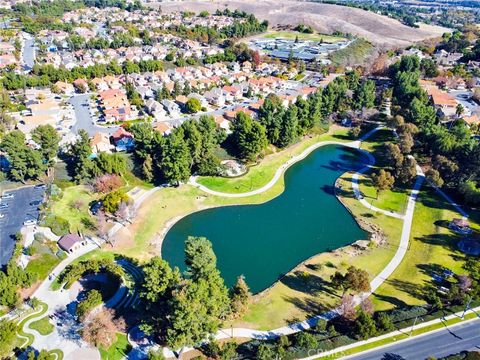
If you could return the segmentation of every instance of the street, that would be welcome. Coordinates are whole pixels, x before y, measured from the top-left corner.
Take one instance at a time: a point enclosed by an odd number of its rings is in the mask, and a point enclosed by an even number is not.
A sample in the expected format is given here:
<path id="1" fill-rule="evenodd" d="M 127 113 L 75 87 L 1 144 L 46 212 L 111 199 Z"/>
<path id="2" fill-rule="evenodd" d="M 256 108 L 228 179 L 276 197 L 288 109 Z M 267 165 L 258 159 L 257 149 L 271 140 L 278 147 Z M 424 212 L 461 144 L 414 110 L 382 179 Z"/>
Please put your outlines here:
<path id="1" fill-rule="evenodd" d="M 27 34 L 24 35 L 25 40 L 24 42 L 24 46 L 22 50 L 22 58 L 25 71 L 29 71 L 33 68 L 35 60 L 35 50 L 34 43 L 35 39 L 31 36 Z"/>
<path id="2" fill-rule="evenodd" d="M 436 357 L 441 357 L 460 352 L 464 350 L 480 350 L 480 318 L 469 322 L 448 328 L 444 328 L 440 331 L 434 333 L 416 337 L 406 341 L 362 354 L 346 357 L 346 359 L 359 360 L 395 360 L 400 360 L 404 359 L 409 360 L 416 360 L 425 359 L 431 356 Z"/>
<path id="3" fill-rule="evenodd" d="M 110 135 L 117 130 L 118 126 L 113 125 L 110 127 L 96 125 L 94 124 L 92 115 L 90 111 L 90 100 L 91 94 L 88 93 L 84 94 L 75 94 L 69 99 L 69 103 L 74 107 L 76 121 L 71 130 L 76 135 L 80 129 L 84 129 L 91 136 L 98 132 L 106 133 Z"/>
<path id="4" fill-rule="evenodd" d="M 14 194 L 14 198 L 1 200 L 1 204 L 8 204 L 8 207 L 0 210 L 0 214 L 5 215 L 0 221 L 0 266 L 6 265 L 12 255 L 15 244 L 15 234 L 20 231 L 26 218 L 38 219 L 39 214 L 38 205 L 29 205 L 34 202 L 43 202 L 45 189 L 30 186 L 28 187 L 24 187 L 14 191 L 5 192 Z"/>

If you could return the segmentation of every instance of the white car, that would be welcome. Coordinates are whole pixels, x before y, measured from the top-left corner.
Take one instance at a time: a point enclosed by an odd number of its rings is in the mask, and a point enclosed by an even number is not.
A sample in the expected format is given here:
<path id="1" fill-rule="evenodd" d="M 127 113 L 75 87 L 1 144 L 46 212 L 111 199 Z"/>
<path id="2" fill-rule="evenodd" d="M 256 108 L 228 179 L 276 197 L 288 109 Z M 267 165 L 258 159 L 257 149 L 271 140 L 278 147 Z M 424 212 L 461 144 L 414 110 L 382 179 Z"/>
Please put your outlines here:
<path id="1" fill-rule="evenodd" d="M 33 219 L 28 219 L 24 221 L 23 224 L 25 226 L 35 225 L 37 224 L 37 220 Z"/>
<path id="2" fill-rule="evenodd" d="M 14 198 L 14 194 L 12 193 L 8 193 L 4 194 L 0 197 L 3 199 L 10 199 Z"/>
<path id="3" fill-rule="evenodd" d="M 4 214 L 0 214 L 0 219 L 2 219 L 6 216 Z"/>

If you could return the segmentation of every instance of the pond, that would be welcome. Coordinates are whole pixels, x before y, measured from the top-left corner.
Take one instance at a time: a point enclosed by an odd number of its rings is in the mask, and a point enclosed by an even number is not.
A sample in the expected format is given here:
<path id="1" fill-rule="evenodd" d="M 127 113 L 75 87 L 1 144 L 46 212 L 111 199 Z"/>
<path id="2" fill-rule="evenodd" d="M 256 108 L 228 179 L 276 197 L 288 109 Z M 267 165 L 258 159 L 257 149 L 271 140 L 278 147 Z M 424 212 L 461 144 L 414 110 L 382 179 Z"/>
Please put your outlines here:
<path id="1" fill-rule="evenodd" d="M 205 236 L 211 241 L 217 257 L 217 265 L 227 286 L 233 285 L 239 275 L 243 274 L 253 293 L 260 292 L 274 283 L 281 275 L 286 273 L 303 261 L 316 254 L 341 247 L 360 239 L 367 239 L 367 233 L 361 229 L 350 213 L 342 205 L 334 195 L 334 184 L 336 179 L 346 171 L 360 169 L 368 160 L 359 151 L 342 146 L 328 145 L 315 150 L 303 160 L 291 166 L 285 173 L 285 190 L 281 195 L 263 204 L 231 206 L 209 209 L 191 214 L 178 221 L 167 233 L 162 246 L 162 257 L 172 265 L 184 270 L 184 243 L 188 236 Z"/>

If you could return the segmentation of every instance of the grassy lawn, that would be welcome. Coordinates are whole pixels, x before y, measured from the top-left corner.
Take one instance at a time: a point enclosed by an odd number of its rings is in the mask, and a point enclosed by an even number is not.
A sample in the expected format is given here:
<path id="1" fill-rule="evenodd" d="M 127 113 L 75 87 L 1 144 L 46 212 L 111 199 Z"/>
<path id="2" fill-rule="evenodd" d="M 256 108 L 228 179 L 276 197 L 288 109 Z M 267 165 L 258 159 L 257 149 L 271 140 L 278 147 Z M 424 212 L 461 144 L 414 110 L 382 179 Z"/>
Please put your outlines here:
<path id="1" fill-rule="evenodd" d="M 400 214 L 404 214 L 406 207 L 408 199 L 409 194 L 406 190 L 399 188 L 394 188 L 391 190 L 383 191 L 378 194 L 371 180 L 371 178 L 368 174 L 364 174 L 359 177 L 359 188 L 366 201 L 370 203 L 374 206 L 384 210 L 396 212 Z"/>
<path id="2" fill-rule="evenodd" d="M 46 253 L 46 254 L 37 255 L 27 264 L 26 270 L 31 273 L 37 275 L 37 279 L 41 280 L 46 278 L 55 267 L 60 263 L 62 259 L 54 255 Z"/>
<path id="3" fill-rule="evenodd" d="M 335 127 L 328 133 L 320 135 L 316 135 L 310 138 L 306 138 L 300 142 L 284 150 L 268 155 L 257 165 L 250 167 L 248 172 L 243 176 L 235 178 L 213 177 L 199 177 L 197 182 L 215 191 L 231 193 L 239 193 L 251 191 L 260 188 L 268 183 L 273 177 L 279 167 L 292 157 L 302 153 L 305 149 L 314 144 L 323 141 L 330 141 L 347 142 L 352 140 L 348 135 L 348 129 Z"/>
<path id="4" fill-rule="evenodd" d="M 37 331 L 42 335 L 47 335 L 53 332 L 54 328 L 54 327 L 51 323 L 48 317 L 45 317 L 33 322 L 29 325 L 29 328 Z"/>
<path id="5" fill-rule="evenodd" d="M 415 209 L 410 240 L 410 247 L 403 261 L 392 275 L 376 292 L 372 297 L 377 310 L 382 310 L 405 305 L 419 305 L 424 303 L 422 296 L 422 289 L 431 282 L 431 272 L 440 267 L 446 267 L 457 273 L 463 273 L 462 266 L 464 262 L 464 255 L 457 249 L 456 244 L 461 238 L 446 227 L 450 220 L 460 215 L 440 195 L 425 185 L 419 195 Z M 470 220 L 472 227 L 479 228 L 479 213 L 471 213 Z"/>
<path id="6" fill-rule="evenodd" d="M 66 188 L 63 192 L 63 197 L 51 205 L 51 210 L 54 215 L 68 220 L 70 224 L 70 231 L 75 232 L 80 231 L 84 233 L 90 233 L 91 231 L 85 224 L 89 222 L 94 223 L 94 219 L 89 213 L 89 203 L 97 199 L 99 196 L 88 190 L 86 186 L 80 185 Z"/>
<path id="7" fill-rule="evenodd" d="M 131 349 L 131 345 L 128 343 L 127 336 L 122 333 L 117 333 L 117 338 L 116 342 L 111 345 L 108 349 L 105 349 L 100 347 L 99 350 L 102 360 L 119 360 L 124 359 Z"/>
<path id="8" fill-rule="evenodd" d="M 298 36 L 298 40 L 303 40 L 320 41 L 328 43 L 334 43 L 347 40 L 343 37 L 335 36 L 331 35 L 315 33 L 312 34 L 302 33 L 294 31 L 270 31 L 261 37 L 271 39 L 277 38 L 281 38 L 293 40 Z"/>
<path id="9" fill-rule="evenodd" d="M 330 55 L 330 59 L 334 65 L 363 64 L 365 60 L 372 51 L 374 49 L 373 45 L 366 40 L 361 38 L 354 40 L 351 44 L 344 48 L 333 52 Z"/>

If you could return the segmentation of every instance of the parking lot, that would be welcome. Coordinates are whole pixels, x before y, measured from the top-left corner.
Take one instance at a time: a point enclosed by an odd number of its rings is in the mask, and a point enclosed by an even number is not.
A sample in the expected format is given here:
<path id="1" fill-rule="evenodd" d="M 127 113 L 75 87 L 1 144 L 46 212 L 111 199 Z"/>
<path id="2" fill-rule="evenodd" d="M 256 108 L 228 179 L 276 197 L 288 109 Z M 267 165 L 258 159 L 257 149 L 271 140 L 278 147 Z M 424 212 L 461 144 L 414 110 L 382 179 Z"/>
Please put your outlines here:
<path id="1" fill-rule="evenodd" d="M 15 234 L 19 232 L 22 227 L 25 220 L 30 219 L 38 219 L 39 213 L 39 205 L 44 201 L 45 188 L 30 186 L 13 191 L 9 191 L 2 194 L 14 194 L 14 198 L 2 199 L 0 204 L 8 204 L 7 208 L 0 208 L 0 216 L 4 215 L 0 220 L 0 266 L 7 264 L 12 255 L 15 244 Z"/>

